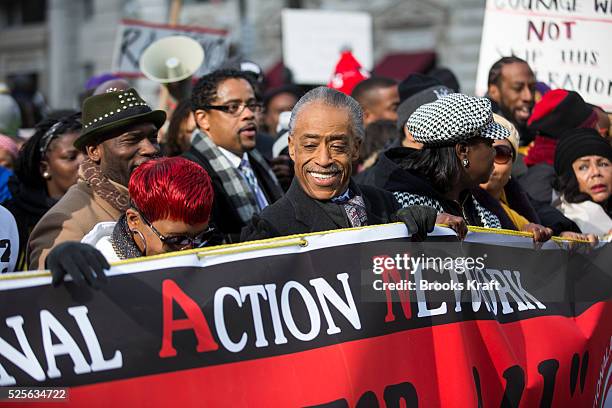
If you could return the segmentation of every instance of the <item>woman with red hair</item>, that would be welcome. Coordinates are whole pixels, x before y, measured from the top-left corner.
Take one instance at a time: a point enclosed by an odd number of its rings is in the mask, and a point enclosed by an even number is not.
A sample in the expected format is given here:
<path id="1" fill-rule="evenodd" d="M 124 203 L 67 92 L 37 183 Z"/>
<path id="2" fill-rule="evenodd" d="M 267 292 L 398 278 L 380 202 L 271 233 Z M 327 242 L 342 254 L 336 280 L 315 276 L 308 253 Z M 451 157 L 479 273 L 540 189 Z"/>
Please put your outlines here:
<path id="1" fill-rule="evenodd" d="M 80 241 L 94 246 L 101 251 L 109 262 L 143 256 L 147 256 L 169 252 L 201 247 L 209 243 L 214 230 L 208 226 L 213 199 L 213 188 L 207 172 L 200 166 L 189 160 L 179 157 L 153 159 L 141 165 L 132 174 L 128 187 L 132 205 L 120 218 L 117 222 L 106 222 L 98 224 Z"/>

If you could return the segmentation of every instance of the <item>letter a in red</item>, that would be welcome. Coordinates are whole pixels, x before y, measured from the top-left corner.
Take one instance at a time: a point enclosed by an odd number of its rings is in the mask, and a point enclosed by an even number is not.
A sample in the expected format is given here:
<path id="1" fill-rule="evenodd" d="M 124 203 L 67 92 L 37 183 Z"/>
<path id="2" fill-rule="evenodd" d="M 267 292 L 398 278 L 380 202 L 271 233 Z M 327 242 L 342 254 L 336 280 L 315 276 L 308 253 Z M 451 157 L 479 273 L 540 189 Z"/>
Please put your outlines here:
<path id="1" fill-rule="evenodd" d="M 177 352 L 172 343 L 173 332 L 190 329 L 194 331 L 197 338 L 197 352 L 213 351 L 218 349 L 218 345 L 213 339 L 207 322 L 201 310 L 195 301 L 185 294 L 177 284 L 173 280 L 167 279 L 162 282 L 163 322 L 163 330 L 162 347 L 159 353 L 160 358 L 164 358 L 176 356 Z M 186 319 L 173 319 L 173 300 L 183 309 L 187 317 Z"/>

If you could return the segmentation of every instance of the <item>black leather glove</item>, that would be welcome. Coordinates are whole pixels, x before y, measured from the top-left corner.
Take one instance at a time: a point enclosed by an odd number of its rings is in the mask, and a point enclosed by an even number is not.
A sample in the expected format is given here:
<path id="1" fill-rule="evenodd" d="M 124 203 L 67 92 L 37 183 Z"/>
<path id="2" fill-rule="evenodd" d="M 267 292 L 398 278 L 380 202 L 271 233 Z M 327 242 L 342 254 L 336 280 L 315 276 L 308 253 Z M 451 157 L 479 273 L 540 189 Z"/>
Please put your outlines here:
<path id="1" fill-rule="evenodd" d="M 423 241 L 429 232 L 433 231 L 437 215 L 437 211 L 433 208 L 428 206 L 416 205 L 400 209 L 394 214 L 394 219 L 402 222 L 406 225 L 409 235 L 411 235 L 418 240 Z"/>
<path id="2" fill-rule="evenodd" d="M 81 285 L 85 282 L 94 288 L 99 288 L 99 283 L 106 283 L 107 279 L 103 269 L 110 269 L 110 266 L 105 258 L 99 250 L 90 245 L 77 242 L 64 242 L 53 248 L 48 255 L 45 261 L 46 268 L 50 270 L 52 274 L 52 284 L 57 287 L 63 282 L 66 274 L 70 275 L 76 284 Z"/>

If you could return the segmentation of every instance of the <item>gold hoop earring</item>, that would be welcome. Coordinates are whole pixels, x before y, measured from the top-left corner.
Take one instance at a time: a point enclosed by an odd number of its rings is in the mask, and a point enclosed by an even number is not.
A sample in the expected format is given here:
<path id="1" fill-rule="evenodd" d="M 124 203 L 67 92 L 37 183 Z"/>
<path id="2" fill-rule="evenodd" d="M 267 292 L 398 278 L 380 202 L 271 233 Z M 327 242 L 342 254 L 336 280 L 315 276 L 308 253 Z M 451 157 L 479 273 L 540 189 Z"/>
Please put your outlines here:
<path id="1" fill-rule="evenodd" d="M 130 232 L 132 236 L 132 240 L 134 240 L 134 235 L 135 233 L 139 236 L 143 243 L 144 249 L 142 252 L 145 256 L 147 252 L 147 243 L 144 236 L 139 230 L 135 229 L 134 230 L 130 230 Z"/>

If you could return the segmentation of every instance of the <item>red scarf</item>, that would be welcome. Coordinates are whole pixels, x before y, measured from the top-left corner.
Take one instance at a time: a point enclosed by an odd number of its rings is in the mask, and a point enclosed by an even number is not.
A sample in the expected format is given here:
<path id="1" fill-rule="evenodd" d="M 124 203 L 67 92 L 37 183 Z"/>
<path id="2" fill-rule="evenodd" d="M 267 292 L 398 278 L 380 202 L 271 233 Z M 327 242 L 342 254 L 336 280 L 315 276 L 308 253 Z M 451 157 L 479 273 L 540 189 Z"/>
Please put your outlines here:
<path id="1" fill-rule="evenodd" d="M 533 146 L 529 150 L 527 155 L 524 159 L 525 164 L 528 166 L 532 166 L 537 164 L 544 163 L 551 165 L 554 165 L 554 160 L 556 148 L 558 140 L 539 135 L 535 137 Z"/>

